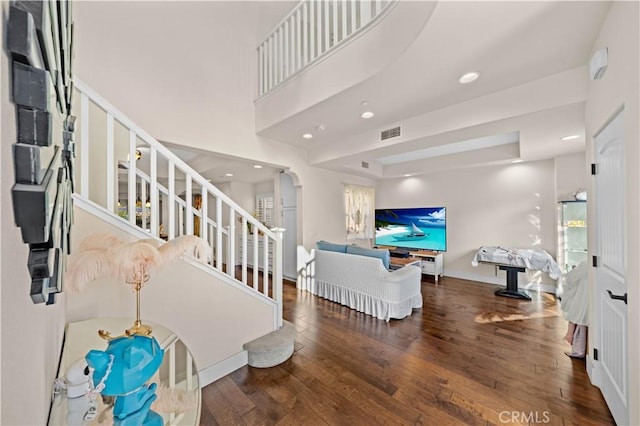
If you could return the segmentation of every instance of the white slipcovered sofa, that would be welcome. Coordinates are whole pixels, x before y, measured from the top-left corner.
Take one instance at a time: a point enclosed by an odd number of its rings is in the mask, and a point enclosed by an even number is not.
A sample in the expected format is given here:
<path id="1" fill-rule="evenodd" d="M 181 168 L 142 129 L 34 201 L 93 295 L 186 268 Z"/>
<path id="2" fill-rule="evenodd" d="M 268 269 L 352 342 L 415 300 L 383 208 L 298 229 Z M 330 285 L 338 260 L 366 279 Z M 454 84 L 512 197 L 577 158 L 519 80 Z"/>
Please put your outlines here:
<path id="1" fill-rule="evenodd" d="M 301 245 L 298 249 L 298 288 L 373 316 L 388 321 L 392 318 L 401 319 L 412 314 L 413 308 L 422 308 L 421 281 L 421 269 L 415 266 L 408 266 L 392 271 L 387 270 L 380 258 L 332 251 L 312 249 L 309 253 Z"/>

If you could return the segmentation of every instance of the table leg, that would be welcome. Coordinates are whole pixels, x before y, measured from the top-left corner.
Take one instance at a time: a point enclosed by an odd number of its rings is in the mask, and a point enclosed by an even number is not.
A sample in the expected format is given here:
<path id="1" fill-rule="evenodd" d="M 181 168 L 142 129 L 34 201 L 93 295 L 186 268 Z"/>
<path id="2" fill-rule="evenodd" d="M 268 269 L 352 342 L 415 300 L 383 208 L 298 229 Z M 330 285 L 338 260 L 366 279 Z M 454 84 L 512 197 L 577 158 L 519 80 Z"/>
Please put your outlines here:
<path id="1" fill-rule="evenodd" d="M 506 271 L 506 289 L 500 289 L 495 291 L 495 295 L 501 296 L 522 299 L 531 300 L 531 297 L 526 291 L 518 289 L 518 278 L 517 276 L 518 272 L 525 272 L 525 267 L 514 267 L 510 266 L 500 265 L 498 269 Z"/>

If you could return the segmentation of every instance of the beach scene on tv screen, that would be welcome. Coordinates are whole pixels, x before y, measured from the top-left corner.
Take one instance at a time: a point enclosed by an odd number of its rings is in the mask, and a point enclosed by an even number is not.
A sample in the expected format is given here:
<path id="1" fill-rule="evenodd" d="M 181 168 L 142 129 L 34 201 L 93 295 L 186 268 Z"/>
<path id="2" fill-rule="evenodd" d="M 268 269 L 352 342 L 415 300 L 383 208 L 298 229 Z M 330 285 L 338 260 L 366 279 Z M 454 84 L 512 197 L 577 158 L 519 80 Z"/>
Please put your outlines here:
<path id="1" fill-rule="evenodd" d="M 375 236 L 375 245 L 381 245 L 440 251 L 446 251 L 446 207 L 431 207 L 427 208 L 376 209 L 375 220 L 376 231 Z"/>

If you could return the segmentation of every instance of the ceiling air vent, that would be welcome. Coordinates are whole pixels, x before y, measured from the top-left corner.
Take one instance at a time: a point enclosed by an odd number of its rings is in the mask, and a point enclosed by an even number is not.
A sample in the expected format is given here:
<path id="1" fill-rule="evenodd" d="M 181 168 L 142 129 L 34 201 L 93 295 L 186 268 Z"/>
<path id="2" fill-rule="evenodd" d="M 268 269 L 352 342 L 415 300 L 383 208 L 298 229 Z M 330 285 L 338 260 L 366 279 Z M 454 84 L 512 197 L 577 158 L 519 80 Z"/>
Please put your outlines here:
<path id="1" fill-rule="evenodd" d="M 401 128 L 402 127 L 399 126 L 381 131 L 381 141 L 383 141 L 387 139 L 398 137 L 401 135 Z"/>
<path id="2" fill-rule="evenodd" d="M 361 164 L 362 168 L 368 169 L 369 167 L 369 163 L 366 161 L 362 161 Z"/>

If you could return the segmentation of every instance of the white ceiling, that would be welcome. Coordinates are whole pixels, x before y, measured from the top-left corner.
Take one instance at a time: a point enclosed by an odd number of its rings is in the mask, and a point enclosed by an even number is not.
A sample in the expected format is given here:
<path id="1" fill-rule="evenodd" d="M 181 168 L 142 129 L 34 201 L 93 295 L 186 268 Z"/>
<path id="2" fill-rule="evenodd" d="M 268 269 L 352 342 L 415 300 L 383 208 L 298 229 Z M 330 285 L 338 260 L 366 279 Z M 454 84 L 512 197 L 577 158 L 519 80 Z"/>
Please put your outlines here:
<path id="1" fill-rule="evenodd" d="M 275 165 L 250 161 L 240 158 L 215 154 L 208 151 L 201 151 L 189 148 L 179 147 L 166 142 L 162 143 L 195 170 L 214 184 L 218 184 L 226 182 L 240 182 L 250 184 L 254 184 L 273 180 L 276 174 L 280 173 L 283 169 Z"/>
<path id="2" fill-rule="evenodd" d="M 468 167 L 468 151 L 481 150 L 485 155 L 479 155 L 476 164 L 543 159 L 584 150 L 584 102 L 586 98 L 587 64 L 597 35 L 610 6 L 609 2 L 590 1 L 528 2 L 440 1 L 414 42 L 398 60 L 360 84 L 279 122 L 259 133 L 264 136 L 309 148 L 311 164 L 377 178 L 392 177 L 434 169 L 421 167 L 416 161 L 446 155 L 448 168 Z M 403 136 L 380 143 L 380 130 L 397 125 L 402 126 Z M 480 79 L 467 85 L 460 84 L 457 78 L 469 71 L 479 71 Z M 376 116 L 366 121 L 360 117 L 363 99 Z M 580 138 L 570 141 L 559 141 L 562 136 L 579 133 Z M 311 140 L 302 139 L 301 134 L 311 131 L 314 136 Z M 361 165 L 363 160 L 375 166 L 365 170 Z M 319 123 L 326 127 L 321 133 L 314 130 Z"/>
<path id="3" fill-rule="evenodd" d="M 391 177 L 486 164 L 505 163 L 520 159 L 528 162 L 585 150 L 584 105 L 587 83 L 587 65 L 597 35 L 610 6 L 608 1 L 495 1 L 440 1 L 413 44 L 394 62 L 365 81 L 279 122 L 260 132 L 262 136 L 308 148 L 310 164 L 376 178 Z M 233 179 L 253 183 L 270 179 L 280 168 L 270 164 L 259 170 L 242 159 L 222 158 L 207 152 L 199 152 L 173 147 L 180 157 L 215 183 L 231 180 L 224 173 L 234 173 Z M 243 7 L 257 7 L 254 38 L 261 40 L 298 2 L 259 1 L 244 3 Z M 398 124 L 402 129 L 401 137 L 380 142 L 380 131 Z M 457 79 L 467 71 L 479 71 L 480 79 L 467 85 L 460 84 Z M 367 100 L 375 116 L 367 121 L 360 117 L 362 100 Z M 579 134 L 579 138 L 567 142 L 559 139 L 570 134 Z M 300 136 L 312 130 L 314 138 L 308 141 Z M 315 130 L 319 123 L 326 127 L 321 133 Z M 361 168 L 363 160 L 371 165 L 368 169 Z"/>

